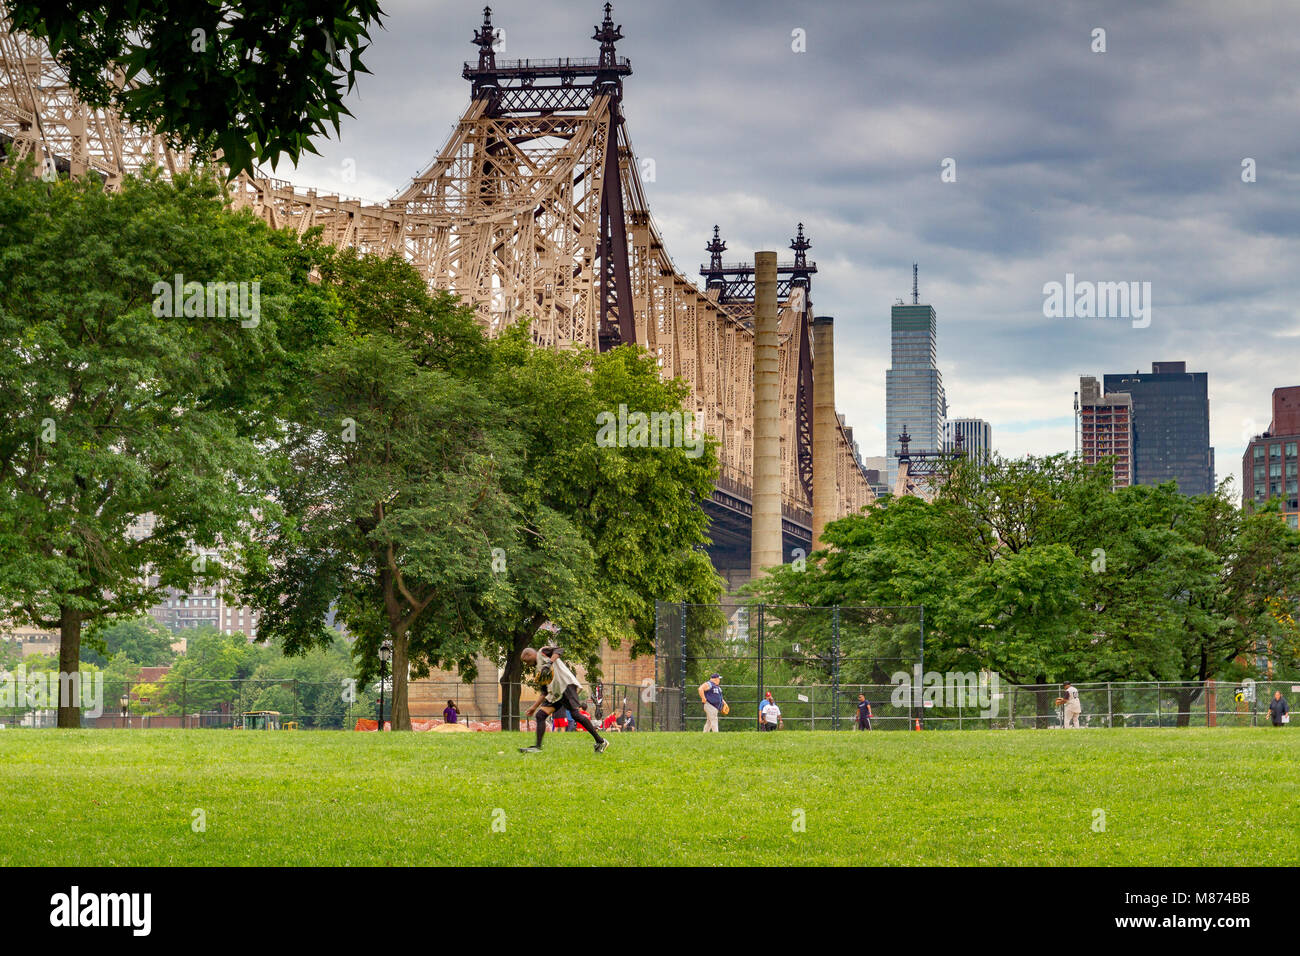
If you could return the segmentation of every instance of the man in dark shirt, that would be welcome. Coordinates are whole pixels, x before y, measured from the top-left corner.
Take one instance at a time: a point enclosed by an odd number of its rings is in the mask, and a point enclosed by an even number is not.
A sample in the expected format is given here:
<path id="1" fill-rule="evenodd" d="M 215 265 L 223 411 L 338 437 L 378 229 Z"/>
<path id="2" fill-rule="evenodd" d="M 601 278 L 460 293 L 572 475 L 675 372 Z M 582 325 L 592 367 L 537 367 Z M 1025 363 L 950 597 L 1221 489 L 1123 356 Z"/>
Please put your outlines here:
<path id="1" fill-rule="evenodd" d="M 1289 712 L 1287 702 L 1282 696 L 1280 691 L 1275 691 L 1273 699 L 1269 702 L 1269 711 L 1271 722 L 1274 726 L 1281 726 L 1285 723 L 1290 722 L 1288 716 Z"/>
<path id="2" fill-rule="evenodd" d="M 864 694 L 859 694 L 857 706 L 856 729 L 861 730 L 870 730 L 872 714 L 870 701 L 867 701 Z"/>

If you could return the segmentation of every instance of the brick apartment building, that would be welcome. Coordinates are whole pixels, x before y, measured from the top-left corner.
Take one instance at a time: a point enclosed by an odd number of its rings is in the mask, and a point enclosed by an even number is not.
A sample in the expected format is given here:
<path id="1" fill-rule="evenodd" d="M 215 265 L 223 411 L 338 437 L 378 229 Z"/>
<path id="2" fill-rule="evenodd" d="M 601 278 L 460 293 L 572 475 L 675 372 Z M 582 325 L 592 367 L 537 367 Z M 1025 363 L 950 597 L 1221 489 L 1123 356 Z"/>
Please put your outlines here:
<path id="1" fill-rule="evenodd" d="M 1300 454 L 1300 386 L 1275 388 L 1272 394 L 1272 417 L 1267 431 L 1254 437 L 1245 449 L 1242 462 L 1243 484 L 1243 508 L 1275 499 L 1279 502 L 1284 518 L 1292 528 L 1300 527 Z"/>
<path id="2" fill-rule="evenodd" d="M 1133 485 L 1133 421 L 1131 396 L 1126 393 L 1104 393 L 1096 377 L 1086 376 L 1080 379 L 1080 453 L 1086 463 L 1095 464 L 1105 458 L 1114 456 L 1112 489 Z"/>

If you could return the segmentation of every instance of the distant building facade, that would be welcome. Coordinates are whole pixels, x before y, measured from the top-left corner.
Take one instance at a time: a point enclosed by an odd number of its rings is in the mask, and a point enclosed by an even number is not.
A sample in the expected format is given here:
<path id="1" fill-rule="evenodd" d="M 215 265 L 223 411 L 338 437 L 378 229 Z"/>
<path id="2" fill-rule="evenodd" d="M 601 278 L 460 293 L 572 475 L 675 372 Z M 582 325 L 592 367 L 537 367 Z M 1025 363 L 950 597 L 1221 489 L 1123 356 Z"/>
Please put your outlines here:
<path id="1" fill-rule="evenodd" d="M 148 614 L 159 624 L 180 637 L 184 631 L 202 627 L 211 627 L 226 635 L 241 633 L 251 640 L 257 637 L 257 616 L 255 611 L 229 598 L 224 589 L 215 583 L 208 586 L 198 586 L 188 591 L 171 588 L 165 589 L 159 603 L 148 609 Z M 133 537 L 142 538 L 151 533 L 155 523 L 155 515 L 147 514 L 135 520 L 129 532 Z M 195 555 L 215 561 L 218 557 L 217 552 L 196 550 Z M 150 575 L 147 582 L 156 588 L 160 582 L 158 575 Z"/>
<path id="2" fill-rule="evenodd" d="M 859 444 L 854 437 L 853 428 L 847 425 L 845 415 L 841 413 L 837 413 L 838 420 L 844 432 L 845 437 L 860 468 L 863 467 L 863 460 Z"/>
<path id="3" fill-rule="evenodd" d="M 13 643 L 22 658 L 37 655 L 57 654 L 60 644 L 60 631 L 56 628 L 35 627 L 28 625 L 15 625 L 11 623 L 0 623 L 0 640 Z"/>
<path id="4" fill-rule="evenodd" d="M 932 306 L 919 304 L 897 304 L 891 309 L 891 367 L 886 372 L 886 431 L 887 487 L 893 488 L 899 470 L 896 454 L 899 450 L 898 437 L 905 430 L 910 434 L 913 451 L 942 451 L 943 423 L 948 412 L 941 374 L 936 363 L 937 335 L 937 316 Z"/>
<path id="5" fill-rule="evenodd" d="M 886 456 L 865 456 L 861 461 L 868 483 L 877 498 L 892 492 L 891 487 L 886 484 L 888 467 Z"/>
<path id="6" fill-rule="evenodd" d="M 1079 405 L 1080 453 L 1082 460 L 1089 464 L 1095 464 L 1106 458 L 1114 458 L 1112 489 L 1133 485 L 1133 416 L 1132 397 L 1127 393 L 1104 393 L 1096 377 L 1086 376 L 1080 379 Z"/>
<path id="7" fill-rule="evenodd" d="M 992 455 L 991 428 L 989 422 L 976 418 L 956 418 L 944 423 L 944 451 L 955 451 L 957 444 L 959 434 L 965 455 L 968 459 L 985 461 Z"/>
<path id="8" fill-rule="evenodd" d="M 1103 381 L 1104 394 L 1129 394 L 1132 403 L 1133 455 L 1133 484 L 1154 485 L 1175 480 L 1182 495 L 1210 494 L 1215 488 L 1214 450 L 1209 439 L 1208 375 L 1203 372 L 1187 372 L 1185 362 L 1154 362 L 1150 373 L 1126 373 L 1106 374 Z"/>
<path id="9" fill-rule="evenodd" d="M 1245 450 L 1242 463 L 1243 483 L 1243 508 L 1273 500 L 1278 501 L 1285 520 L 1293 528 L 1300 527 L 1300 394 L 1300 386 L 1274 389 L 1272 396 L 1272 417 L 1268 431 L 1254 437 Z"/>

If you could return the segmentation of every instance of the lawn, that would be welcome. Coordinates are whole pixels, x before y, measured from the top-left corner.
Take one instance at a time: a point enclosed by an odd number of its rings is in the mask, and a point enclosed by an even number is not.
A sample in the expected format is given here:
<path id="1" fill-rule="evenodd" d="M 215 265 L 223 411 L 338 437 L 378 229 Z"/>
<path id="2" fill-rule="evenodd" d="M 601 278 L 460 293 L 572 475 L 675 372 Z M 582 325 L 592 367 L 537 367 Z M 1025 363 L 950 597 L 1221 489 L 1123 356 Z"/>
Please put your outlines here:
<path id="1" fill-rule="evenodd" d="M 341 732 L 125 731 L 4 730 L 0 740 L 0 865 L 533 865 L 540 861 L 601 865 L 703 864 L 866 865 L 952 864 L 1293 865 L 1300 863 L 1300 732 L 1259 729 L 809 733 L 645 734 L 615 736 L 608 753 L 594 756 L 586 734 L 549 734 L 543 755 L 519 755 L 525 734 L 362 734 Z"/>

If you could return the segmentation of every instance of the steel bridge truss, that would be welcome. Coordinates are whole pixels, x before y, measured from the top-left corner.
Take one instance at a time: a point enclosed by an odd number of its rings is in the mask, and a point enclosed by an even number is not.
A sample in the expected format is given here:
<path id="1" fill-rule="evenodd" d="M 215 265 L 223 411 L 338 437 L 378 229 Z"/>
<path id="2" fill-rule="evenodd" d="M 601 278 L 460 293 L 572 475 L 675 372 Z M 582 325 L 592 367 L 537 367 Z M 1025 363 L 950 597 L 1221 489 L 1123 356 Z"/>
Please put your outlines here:
<path id="1" fill-rule="evenodd" d="M 275 229 L 322 229 L 325 242 L 366 252 L 404 255 L 434 288 L 452 291 L 475 309 L 490 335 L 528 318 L 536 342 L 554 348 L 581 346 L 602 350 L 633 342 L 654 353 L 665 377 L 681 377 L 707 430 L 718 439 L 723 485 L 744 490 L 752 473 L 753 383 L 752 266 L 728 266 L 723 281 L 701 290 L 674 267 L 653 219 L 622 113 L 622 82 L 632 67 L 613 50 L 621 34 L 606 4 L 598 58 L 496 62 L 490 9 L 475 36 L 479 61 L 464 64 L 463 77 L 471 82 L 471 100 L 449 140 L 425 170 L 388 201 L 378 204 L 297 187 L 266 175 L 240 175 L 231 185 L 232 206 L 250 209 Z M 85 108 L 68 87 L 65 73 L 39 39 L 10 35 L 0 25 L 0 151 L 9 156 L 34 155 L 73 175 L 93 171 L 113 190 L 125 177 L 151 163 L 172 174 L 189 166 L 189 157 L 169 150 L 155 133 L 133 129 L 110 112 Z M 787 507 L 801 514 L 811 503 L 811 406 L 810 277 L 815 271 L 794 242 L 798 264 L 781 271 L 782 486 Z M 856 511 L 874 498 L 841 428 L 837 472 L 839 514 Z"/>

